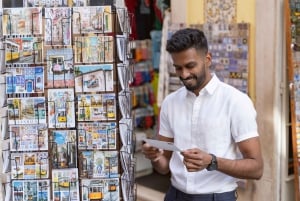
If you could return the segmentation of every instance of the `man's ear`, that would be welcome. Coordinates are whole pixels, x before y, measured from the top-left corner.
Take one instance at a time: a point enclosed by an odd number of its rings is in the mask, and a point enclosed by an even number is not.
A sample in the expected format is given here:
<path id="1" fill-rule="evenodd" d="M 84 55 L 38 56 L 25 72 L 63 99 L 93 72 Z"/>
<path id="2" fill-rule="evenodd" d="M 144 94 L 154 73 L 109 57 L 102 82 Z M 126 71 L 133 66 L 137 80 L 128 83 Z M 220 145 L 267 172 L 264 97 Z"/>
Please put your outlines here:
<path id="1" fill-rule="evenodd" d="M 206 64 L 207 66 L 211 66 L 212 61 L 212 57 L 211 52 L 208 52 L 206 55 Z"/>

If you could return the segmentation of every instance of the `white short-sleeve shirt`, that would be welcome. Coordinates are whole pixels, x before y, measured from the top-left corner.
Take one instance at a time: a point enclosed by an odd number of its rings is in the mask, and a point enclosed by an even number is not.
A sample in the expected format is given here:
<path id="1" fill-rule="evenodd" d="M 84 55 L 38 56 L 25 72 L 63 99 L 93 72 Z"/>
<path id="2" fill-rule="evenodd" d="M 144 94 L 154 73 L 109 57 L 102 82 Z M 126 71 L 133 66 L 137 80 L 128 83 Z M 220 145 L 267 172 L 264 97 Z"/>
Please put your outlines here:
<path id="1" fill-rule="evenodd" d="M 174 139 L 175 145 L 184 150 L 196 147 L 209 153 L 212 153 L 219 157 L 230 159 L 235 159 L 242 158 L 236 143 L 250 138 L 258 136 L 256 118 L 256 112 L 250 98 L 246 95 L 233 87 L 222 82 L 214 75 L 209 82 L 200 92 L 198 97 L 183 87 L 167 96 L 162 104 L 160 114 L 160 127 L 159 131 L 160 135 Z M 196 172 L 188 172 L 183 164 L 183 156 L 178 152 L 173 152 L 170 162 L 171 178 L 172 185 L 183 192 L 191 194 L 216 193 L 224 192 L 233 190 L 237 187 L 236 183 L 237 179 L 217 171 L 207 171 L 206 169 Z"/>

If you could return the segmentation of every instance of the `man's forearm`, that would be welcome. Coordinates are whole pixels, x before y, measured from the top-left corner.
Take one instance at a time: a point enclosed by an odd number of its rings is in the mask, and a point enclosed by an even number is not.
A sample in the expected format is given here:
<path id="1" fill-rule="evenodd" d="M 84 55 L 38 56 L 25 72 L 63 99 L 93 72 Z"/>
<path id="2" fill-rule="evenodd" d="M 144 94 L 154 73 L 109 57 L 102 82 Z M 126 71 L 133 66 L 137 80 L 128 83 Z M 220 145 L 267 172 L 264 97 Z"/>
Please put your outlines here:
<path id="1" fill-rule="evenodd" d="M 262 175 L 263 171 L 263 167 L 260 162 L 259 162 L 254 159 L 248 159 L 232 160 L 220 158 L 218 158 L 218 171 L 237 178 L 244 179 L 260 179 Z"/>

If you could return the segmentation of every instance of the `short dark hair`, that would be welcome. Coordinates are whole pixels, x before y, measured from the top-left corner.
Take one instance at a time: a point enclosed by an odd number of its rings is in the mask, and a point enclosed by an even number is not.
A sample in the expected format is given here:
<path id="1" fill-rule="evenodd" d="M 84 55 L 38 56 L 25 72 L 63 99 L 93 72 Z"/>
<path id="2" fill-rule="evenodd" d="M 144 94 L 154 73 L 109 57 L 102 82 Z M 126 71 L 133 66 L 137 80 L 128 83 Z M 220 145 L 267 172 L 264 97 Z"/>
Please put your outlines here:
<path id="1" fill-rule="evenodd" d="M 170 53 L 174 53 L 179 52 L 186 50 L 190 48 L 194 48 L 199 51 L 204 51 L 202 52 L 206 54 L 208 51 L 208 43 L 205 34 L 201 30 L 193 28 L 184 28 L 186 29 L 181 29 L 174 33 L 169 40 L 167 40 L 166 50 Z"/>

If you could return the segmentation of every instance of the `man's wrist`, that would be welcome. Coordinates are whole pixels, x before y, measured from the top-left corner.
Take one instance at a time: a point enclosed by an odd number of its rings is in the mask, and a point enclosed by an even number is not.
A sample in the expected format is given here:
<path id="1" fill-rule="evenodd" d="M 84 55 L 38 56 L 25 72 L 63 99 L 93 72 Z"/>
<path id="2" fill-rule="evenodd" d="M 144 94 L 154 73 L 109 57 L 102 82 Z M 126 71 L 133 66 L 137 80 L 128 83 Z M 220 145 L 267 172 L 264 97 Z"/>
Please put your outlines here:
<path id="1" fill-rule="evenodd" d="M 209 171 L 213 171 L 218 169 L 218 164 L 216 156 L 213 154 L 209 154 L 212 156 L 211 163 L 208 165 L 206 169 Z"/>

